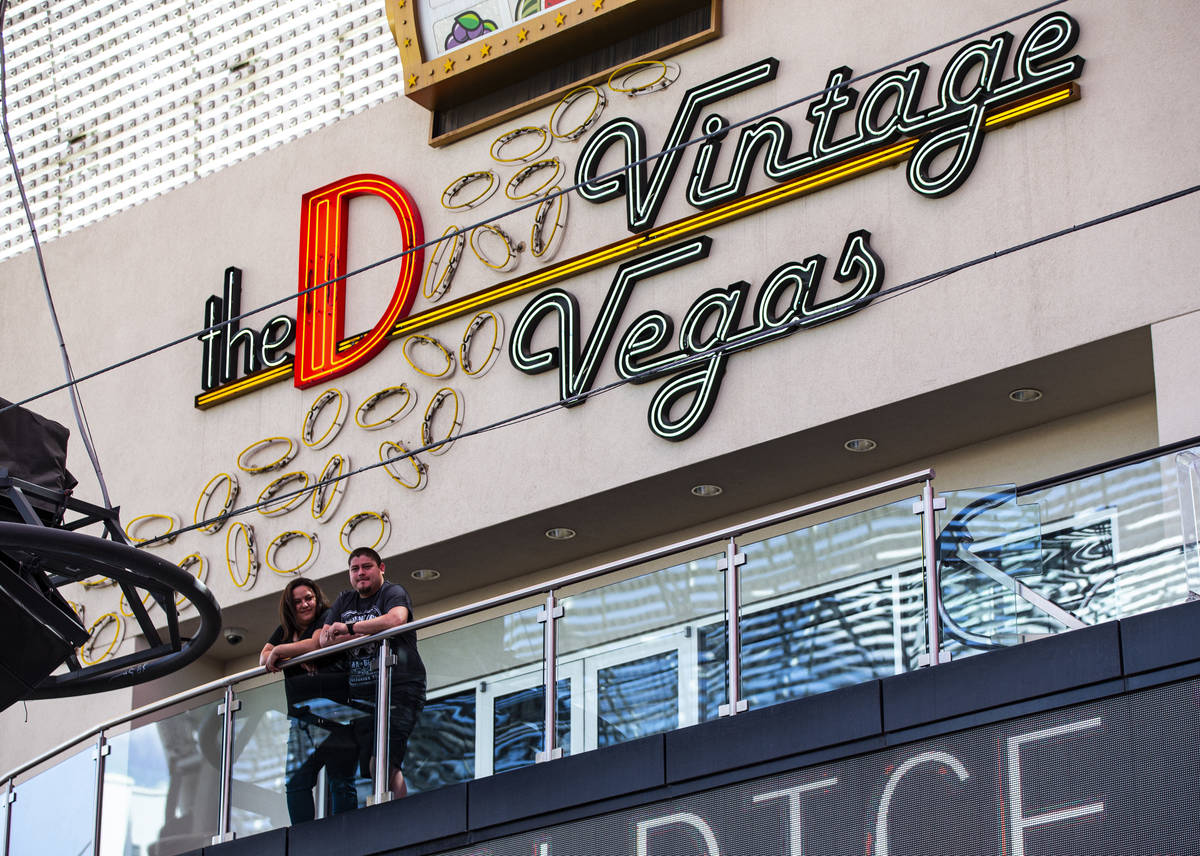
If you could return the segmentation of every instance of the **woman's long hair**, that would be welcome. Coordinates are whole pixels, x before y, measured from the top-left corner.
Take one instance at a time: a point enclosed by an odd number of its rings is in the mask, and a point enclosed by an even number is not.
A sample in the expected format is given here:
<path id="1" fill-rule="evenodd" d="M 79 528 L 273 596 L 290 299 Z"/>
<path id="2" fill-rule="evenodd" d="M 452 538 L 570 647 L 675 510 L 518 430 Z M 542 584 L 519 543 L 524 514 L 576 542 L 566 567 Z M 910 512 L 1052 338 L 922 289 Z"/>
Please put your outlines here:
<path id="1" fill-rule="evenodd" d="M 310 588 L 316 597 L 317 605 L 317 618 L 331 606 L 317 583 L 307 578 L 300 577 L 290 581 L 282 592 L 278 607 L 280 622 L 285 631 L 286 641 L 290 642 L 298 637 L 302 637 L 308 628 L 301 626 L 293 599 L 294 590 L 302 586 Z"/>

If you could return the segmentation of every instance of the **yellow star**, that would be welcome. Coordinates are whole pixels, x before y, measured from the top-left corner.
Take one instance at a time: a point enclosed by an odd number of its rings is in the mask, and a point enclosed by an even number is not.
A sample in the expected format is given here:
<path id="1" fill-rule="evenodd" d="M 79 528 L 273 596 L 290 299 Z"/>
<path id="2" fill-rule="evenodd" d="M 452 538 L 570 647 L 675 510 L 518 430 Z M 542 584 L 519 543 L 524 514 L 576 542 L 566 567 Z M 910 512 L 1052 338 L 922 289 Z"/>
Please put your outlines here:
<path id="1" fill-rule="evenodd" d="M 444 67 L 444 71 L 448 73 L 454 71 L 454 61 L 451 59 L 447 59 Z"/>
<path id="2" fill-rule="evenodd" d="M 416 74 L 412 74 L 409 76 L 408 83 L 410 88 L 417 86 L 418 79 Z"/>
<path id="3" fill-rule="evenodd" d="M 491 48 L 490 44 L 483 43 L 480 48 L 480 56 L 485 58 L 490 55 Z"/>
<path id="4" fill-rule="evenodd" d="M 404 40 L 403 45 L 405 47 L 410 47 L 412 43 L 412 42 L 411 38 L 406 37 Z"/>
<path id="5" fill-rule="evenodd" d="M 561 12 L 556 15 L 555 20 L 556 26 L 561 27 L 565 22 L 565 15 Z"/>
<path id="6" fill-rule="evenodd" d="M 405 8 L 406 4 L 406 0 L 398 0 L 397 7 L 401 9 Z"/>
<path id="7" fill-rule="evenodd" d="M 603 7 L 604 0 L 593 0 L 594 11 L 602 11 Z"/>
<path id="8" fill-rule="evenodd" d="M 518 32 L 518 42 L 526 42 L 529 32 L 527 29 L 523 28 Z"/>

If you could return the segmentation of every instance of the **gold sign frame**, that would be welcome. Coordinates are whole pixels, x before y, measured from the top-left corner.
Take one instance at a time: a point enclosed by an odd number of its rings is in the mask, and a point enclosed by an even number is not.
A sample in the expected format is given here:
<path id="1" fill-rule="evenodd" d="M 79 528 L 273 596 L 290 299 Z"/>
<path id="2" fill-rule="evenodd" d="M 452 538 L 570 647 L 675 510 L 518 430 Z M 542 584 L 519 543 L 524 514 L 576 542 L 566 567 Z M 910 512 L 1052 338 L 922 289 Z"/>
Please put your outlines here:
<path id="1" fill-rule="evenodd" d="M 402 58 L 405 95 L 430 111 L 446 110 L 530 76 L 530 70 L 555 67 L 604 44 L 611 44 L 690 11 L 705 9 L 708 13 L 708 24 L 698 32 L 635 57 L 623 58 L 619 63 L 518 104 L 501 108 L 489 116 L 443 134 L 431 134 L 430 145 L 441 146 L 502 123 L 514 117 L 554 101 L 579 84 L 606 80 L 613 69 L 632 61 L 660 59 L 719 36 L 721 0 L 569 0 L 503 29 L 496 30 L 437 56 L 426 56 L 422 48 L 418 0 L 385 0 L 388 22 Z"/>

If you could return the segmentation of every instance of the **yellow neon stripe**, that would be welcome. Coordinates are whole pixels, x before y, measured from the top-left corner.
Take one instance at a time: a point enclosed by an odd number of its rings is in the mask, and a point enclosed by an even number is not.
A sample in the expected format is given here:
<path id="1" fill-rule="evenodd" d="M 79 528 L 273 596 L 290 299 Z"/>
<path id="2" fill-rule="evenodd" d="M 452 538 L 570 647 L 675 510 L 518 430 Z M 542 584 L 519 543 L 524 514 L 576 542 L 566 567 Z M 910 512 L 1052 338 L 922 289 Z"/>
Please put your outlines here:
<path id="1" fill-rule="evenodd" d="M 1034 100 L 988 117 L 985 121 L 985 126 L 993 127 L 1023 116 L 1039 113 L 1061 102 L 1072 99 L 1075 94 L 1074 88 L 1069 86 L 1061 90 L 1056 91 Z"/>
<path id="2" fill-rule="evenodd" d="M 474 312 L 538 287 L 633 255 L 648 247 L 769 208 L 827 186 L 903 160 L 918 144 L 918 139 L 906 139 L 882 149 L 862 155 L 819 171 L 683 219 L 660 229 L 622 240 L 605 247 L 426 311 L 397 321 L 386 334 L 388 339 L 406 336 L 443 321 Z M 1072 83 L 1062 88 L 985 118 L 985 127 L 991 127 L 1031 116 L 1078 97 L 1078 88 Z M 196 398 L 196 407 L 202 409 L 282 379 L 280 370 L 240 380 Z M 365 333 L 343 339 L 336 347 L 339 352 L 351 348 Z"/>

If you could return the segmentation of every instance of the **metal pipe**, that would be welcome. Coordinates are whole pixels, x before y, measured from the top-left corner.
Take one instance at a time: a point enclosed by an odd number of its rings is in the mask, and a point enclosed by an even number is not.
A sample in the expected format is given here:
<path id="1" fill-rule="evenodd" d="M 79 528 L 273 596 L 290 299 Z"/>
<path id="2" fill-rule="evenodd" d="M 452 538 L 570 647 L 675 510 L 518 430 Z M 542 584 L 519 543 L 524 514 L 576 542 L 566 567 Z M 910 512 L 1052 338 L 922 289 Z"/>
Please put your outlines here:
<path id="1" fill-rule="evenodd" d="M 285 661 L 289 666 L 316 660 L 405 632 L 412 632 L 473 615 L 491 609 L 669 556 L 681 552 L 861 500 L 926 481 L 934 477 L 933 469 L 925 469 L 805 504 L 601 565 L 549 581 L 448 611 L 367 637 L 356 638 Z M 100 732 L 216 690 L 267 674 L 266 668 L 256 667 L 176 694 L 101 723 L 8 772 L 5 778 L 13 778 Z"/>
<path id="2" fill-rule="evenodd" d="M 385 639 L 379 643 L 377 669 L 375 743 L 374 792 L 371 804 L 383 803 L 391 799 L 390 776 L 391 760 L 388 756 L 388 742 L 391 663 L 389 640 Z"/>
<path id="3" fill-rule="evenodd" d="M 926 600 L 926 628 L 929 665 L 936 666 L 941 662 L 940 629 L 940 592 L 941 588 L 937 558 L 937 543 L 934 494 L 932 480 L 925 480 L 922 490 L 922 538 L 925 556 Z"/>
<path id="4" fill-rule="evenodd" d="M 232 777 L 234 730 L 234 715 L 241 702 L 235 699 L 232 685 L 226 685 L 225 690 L 225 698 L 222 707 L 224 719 L 222 733 L 222 747 L 220 777 L 220 796 L 217 834 L 213 838 L 212 844 L 218 844 L 234 839 L 231 829 L 232 799 Z"/>
<path id="5" fill-rule="evenodd" d="M 556 644 L 557 636 L 556 620 L 563 615 L 563 607 L 556 602 L 555 592 L 547 592 L 544 612 L 538 617 L 544 624 L 544 733 L 543 750 L 536 755 L 539 762 L 553 760 L 562 756 L 561 747 L 557 746 L 556 719 L 557 685 L 557 648 Z"/>
<path id="6" fill-rule="evenodd" d="M 726 607 L 727 611 L 727 667 L 729 684 L 727 704 L 720 706 L 720 714 L 732 716 L 747 709 L 749 704 L 740 697 L 740 567 L 745 561 L 745 554 L 739 553 L 735 539 L 731 537 L 728 542 L 726 553 L 725 566 Z"/>
<path id="7" fill-rule="evenodd" d="M 96 772 L 96 781 L 94 816 L 93 851 L 94 856 L 100 856 L 101 850 L 101 841 L 105 760 L 110 751 L 103 731 L 97 735 L 95 752 Z"/>
<path id="8" fill-rule="evenodd" d="M 9 843 L 11 835 L 11 821 L 12 805 L 15 800 L 14 785 L 13 779 L 11 777 L 6 780 L 4 793 L 2 798 L 4 803 L 4 817 L 3 840 L 2 856 L 8 856 L 9 850 Z"/>

